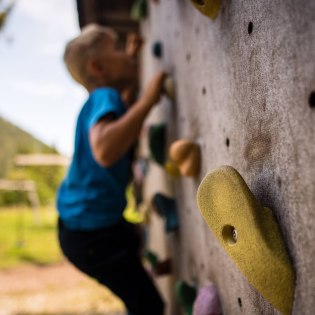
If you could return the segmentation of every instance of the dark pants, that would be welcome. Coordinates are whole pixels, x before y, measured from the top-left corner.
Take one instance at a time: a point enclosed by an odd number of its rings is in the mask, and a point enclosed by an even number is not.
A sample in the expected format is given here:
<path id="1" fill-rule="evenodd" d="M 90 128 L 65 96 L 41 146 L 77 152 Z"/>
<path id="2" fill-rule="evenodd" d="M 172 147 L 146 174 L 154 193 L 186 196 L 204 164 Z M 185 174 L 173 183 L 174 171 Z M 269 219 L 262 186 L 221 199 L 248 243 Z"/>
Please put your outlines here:
<path id="1" fill-rule="evenodd" d="M 61 248 L 64 254 L 68 259 L 72 263 L 81 271 L 94 278 L 107 287 L 114 293 L 121 298 L 129 312 L 133 315 L 163 315 L 164 304 L 151 279 L 143 267 L 139 258 L 140 238 L 133 225 L 123 221 L 112 227 L 91 231 L 75 231 L 67 229 L 59 219 L 59 240 Z"/>

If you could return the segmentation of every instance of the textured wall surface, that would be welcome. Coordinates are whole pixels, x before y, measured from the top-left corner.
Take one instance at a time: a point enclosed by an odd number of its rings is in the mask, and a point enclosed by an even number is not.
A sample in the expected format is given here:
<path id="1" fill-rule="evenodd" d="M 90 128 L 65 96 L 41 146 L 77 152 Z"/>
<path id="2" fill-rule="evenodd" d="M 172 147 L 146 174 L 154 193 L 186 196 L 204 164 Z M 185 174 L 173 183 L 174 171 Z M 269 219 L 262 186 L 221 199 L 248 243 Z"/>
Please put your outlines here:
<path id="1" fill-rule="evenodd" d="M 165 121 L 169 127 L 168 140 L 172 141 L 181 138 L 199 141 L 202 147 L 202 169 L 197 179 L 183 178 L 174 182 L 157 166 L 152 164 L 147 180 L 145 191 L 148 201 L 154 192 L 163 191 L 176 197 L 180 214 L 180 230 L 166 237 L 161 223 L 157 217 L 151 221 L 150 246 L 162 255 L 173 257 L 175 265 L 173 278 L 162 279 L 161 289 L 169 302 L 169 314 L 177 315 L 177 307 L 172 295 L 173 280 L 182 279 L 199 287 L 211 280 L 218 287 L 225 315 L 279 314 L 248 282 L 222 248 L 204 222 L 196 205 L 196 192 L 200 182 L 207 172 L 221 165 L 231 165 L 239 171 L 260 203 L 271 208 L 276 215 L 297 275 L 293 315 L 313 315 L 315 311 L 315 120 L 315 108 L 310 107 L 309 98 L 315 87 L 315 0 L 246 0 L 234 1 L 224 0 L 218 18 L 213 21 L 202 15 L 186 0 L 161 0 L 156 5 L 153 1 L 150 6 L 150 16 L 141 25 L 147 43 L 143 56 L 143 84 L 160 68 L 166 68 L 174 77 L 177 87 L 177 100 L 175 105 L 163 97 L 160 106 L 155 108 L 147 123 Z M 151 56 L 151 44 L 156 40 L 163 41 L 164 55 L 160 61 Z M 252 22 L 252 33 L 248 33 L 248 24 Z"/>

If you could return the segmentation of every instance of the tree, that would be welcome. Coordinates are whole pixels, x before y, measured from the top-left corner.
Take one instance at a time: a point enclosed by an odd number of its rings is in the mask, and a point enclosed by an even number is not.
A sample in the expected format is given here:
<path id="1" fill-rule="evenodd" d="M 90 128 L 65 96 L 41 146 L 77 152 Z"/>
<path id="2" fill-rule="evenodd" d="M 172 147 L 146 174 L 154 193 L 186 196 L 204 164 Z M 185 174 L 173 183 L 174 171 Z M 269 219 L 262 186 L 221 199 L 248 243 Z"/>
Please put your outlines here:
<path id="1" fill-rule="evenodd" d="M 12 10 L 15 4 L 15 1 L 13 1 L 10 3 L 6 5 L 2 5 L 3 1 L 4 0 L 0 0 L 0 31 L 2 30 L 5 24 L 8 17 L 8 16 Z"/>

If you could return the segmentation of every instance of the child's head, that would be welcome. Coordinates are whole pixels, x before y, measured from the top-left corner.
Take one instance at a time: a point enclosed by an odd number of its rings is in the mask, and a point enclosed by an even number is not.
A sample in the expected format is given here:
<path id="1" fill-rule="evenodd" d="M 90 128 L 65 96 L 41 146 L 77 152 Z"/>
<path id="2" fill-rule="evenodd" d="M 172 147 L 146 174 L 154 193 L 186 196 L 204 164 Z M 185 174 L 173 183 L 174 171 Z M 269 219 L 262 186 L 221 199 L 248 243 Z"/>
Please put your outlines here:
<path id="1" fill-rule="evenodd" d="M 135 60 L 122 51 L 117 48 L 117 35 L 112 29 L 93 24 L 84 27 L 80 35 L 67 44 L 64 54 L 64 60 L 70 73 L 75 80 L 84 86 L 87 90 L 91 91 L 95 88 L 103 86 L 110 86 L 115 88 L 122 89 L 129 85 L 136 77 L 137 68 Z"/>

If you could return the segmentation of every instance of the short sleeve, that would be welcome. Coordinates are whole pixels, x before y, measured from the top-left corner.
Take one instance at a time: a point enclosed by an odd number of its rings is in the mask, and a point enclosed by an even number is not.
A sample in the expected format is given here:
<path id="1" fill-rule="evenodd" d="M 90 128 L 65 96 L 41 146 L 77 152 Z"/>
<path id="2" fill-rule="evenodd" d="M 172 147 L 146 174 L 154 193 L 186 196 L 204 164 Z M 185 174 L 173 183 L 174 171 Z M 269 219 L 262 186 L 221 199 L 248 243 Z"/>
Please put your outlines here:
<path id="1" fill-rule="evenodd" d="M 120 117 L 123 113 L 123 107 L 121 99 L 119 92 L 113 89 L 109 88 L 102 88 L 96 90 L 92 92 L 90 101 L 92 103 L 90 115 L 89 114 L 88 128 L 90 128 L 97 123 L 100 119 L 108 114 L 113 114 L 117 117 Z"/>

